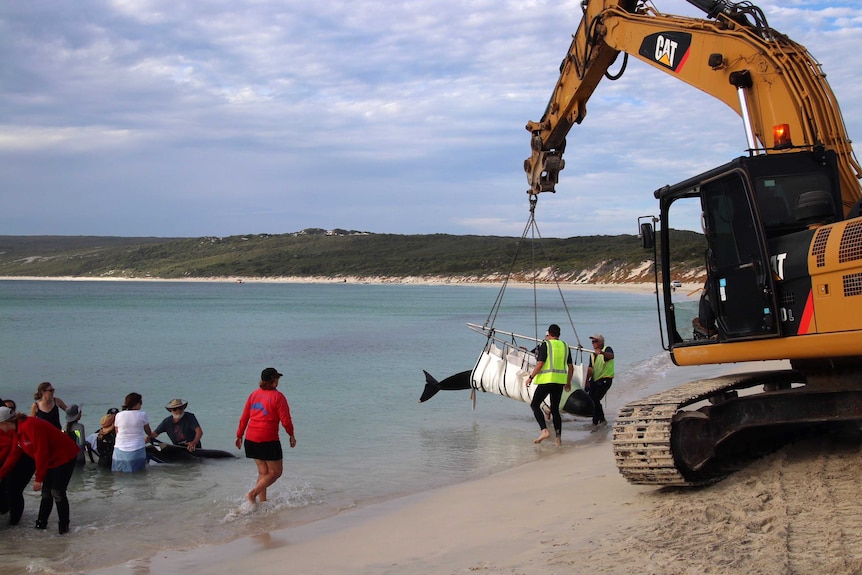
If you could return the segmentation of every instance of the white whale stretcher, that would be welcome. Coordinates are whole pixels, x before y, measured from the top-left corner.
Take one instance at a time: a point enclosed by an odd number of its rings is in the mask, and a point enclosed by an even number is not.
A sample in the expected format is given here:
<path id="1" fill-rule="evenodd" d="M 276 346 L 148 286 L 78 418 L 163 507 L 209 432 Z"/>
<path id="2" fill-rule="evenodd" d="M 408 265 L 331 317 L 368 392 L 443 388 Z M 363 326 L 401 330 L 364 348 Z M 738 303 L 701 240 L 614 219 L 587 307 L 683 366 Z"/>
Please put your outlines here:
<path id="1" fill-rule="evenodd" d="M 528 403 L 532 401 L 537 384 L 527 385 L 528 376 L 537 363 L 535 352 L 513 343 L 503 341 L 492 334 L 470 375 L 470 383 L 473 390 L 501 395 Z M 575 362 L 570 391 L 564 393 L 560 404 L 561 410 L 574 415 L 592 415 L 593 404 L 583 388 L 588 367 L 581 363 Z M 546 410 L 550 409 L 549 397 L 543 402 Z M 470 325 L 472 329 L 483 330 L 478 326 Z M 475 405 L 475 394 L 473 400 Z"/>

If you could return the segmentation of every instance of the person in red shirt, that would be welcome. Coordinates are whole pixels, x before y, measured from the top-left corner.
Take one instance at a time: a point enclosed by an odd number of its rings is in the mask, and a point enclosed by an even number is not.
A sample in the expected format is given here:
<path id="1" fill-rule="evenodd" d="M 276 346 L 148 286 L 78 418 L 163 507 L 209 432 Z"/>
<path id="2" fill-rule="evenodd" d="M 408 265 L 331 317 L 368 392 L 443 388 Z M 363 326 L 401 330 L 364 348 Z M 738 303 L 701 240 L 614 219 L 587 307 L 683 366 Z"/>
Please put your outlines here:
<path id="1" fill-rule="evenodd" d="M 0 471 L 0 478 L 4 477 L 17 463 L 24 454 L 30 457 L 35 461 L 35 476 L 33 487 L 35 491 L 41 491 L 41 503 L 36 528 L 45 529 L 50 515 L 56 502 L 59 521 L 59 534 L 68 533 L 70 518 L 70 508 L 66 493 L 67 488 L 73 472 L 79 450 L 78 445 L 64 433 L 45 420 L 14 412 L 4 405 L 0 410 L 0 433 L 16 433 L 16 442 Z"/>
<path id="2" fill-rule="evenodd" d="M 279 422 L 288 433 L 290 447 L 295 448 L 296 441 L 288 403 L 285 397 L 277 388 L 279 379 L 284 376 L 272 367 L 262 370 L 259 386 L 247 399 L 236 434 L 236 446 L 239 450 L 245 434 L 245 457 L 254 459 L 257 466 L 258 476 L 256 484 L 246 495 L 248 501 L 253 504 L 258 500 L 262 502 L 267 500 L 267 488 L 276 482 L 283 473 L 283 455 L 281 443 L 279 439 Z"/>
<path id="3" fill-rule="evenodd" d="M 23 493 L 35 473 L 35 463 L 28 455 L 22 454 L 18 460 L 10 462 L 10 467 L 0 475 L 0 492 L 2 511 L 9 514 L 9 526 L 19 525 L 25 506 L 25 499 Z M 4 465 L 17 443 L 17 437 L 14 430 L 0 431 L 0 466 Z M 14 413 L 16 404 L 11 400 L 5 400 L 5 405 Z"/>
<path id="4" fill-rule="evenodd" d="M 35 464 L 32 458 L 23 453 L 16 462 L 12 462 L 8 472 L 0 473 L 0 495 L 3 499 L 4 512 L 9 511 L 9 526 L 19 525 L 25 506 L 25 499 L 23 493 L 35 473 Z M 5 462 L 17 443 L 17 437 L 14 430 L 0 431 L 0 468 Z M 13 413 L 17 410 L 14 400 L 8 399 L 3 402 Z"/>

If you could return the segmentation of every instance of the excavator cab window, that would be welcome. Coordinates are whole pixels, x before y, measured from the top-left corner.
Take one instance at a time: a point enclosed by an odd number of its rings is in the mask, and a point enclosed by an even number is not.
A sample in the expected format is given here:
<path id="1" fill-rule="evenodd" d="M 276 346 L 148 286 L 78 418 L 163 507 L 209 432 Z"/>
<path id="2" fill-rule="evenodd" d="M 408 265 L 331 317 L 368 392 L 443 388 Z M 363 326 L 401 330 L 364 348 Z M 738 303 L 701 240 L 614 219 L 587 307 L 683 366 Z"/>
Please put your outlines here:
<path id="1" fill-rule="evenodd" d="M 755 192 L 766 236 L 770 238 L 804 230 L 810 219 L 805 209 L 806 199 L 825 197 L 826 208 L 824 215 L 827 220 L 834 220 L 836 209 L 831 205 L 832 199 L 828 193 L 814 196 L 818 191 L 831 190 L 833 186 L 827 174 L 820 172 L 816 173 L 799 174 L 757 178 L 755 182 Z"/>
<path id="2" fill-rule="evenodd" d="M 732 171 L 724 176 L 701 186 L 701 200 L 706 224 L 708 248 L 707 275 L 708 290 L 721 339 L 749 338 L 778 334 L 769 261 L 753 207 L 746 192 L 747 177 L 740 171 Z"/>
<path id="3" fill-rule="evenodd" d="M 666 235 L 666 248 L 671 262 L 669 270 L 665 272 L 670 278 L 700 272 L 698 263 L 703 262 L 702 255 L 706 250 L 706 241 L 697 231 L 680 229 L 675 226 L 694 227 L 701 218 L 701 202 L 697 189 L 692 189 L 677 197 L 668 204 L 664 222 L 671 228 Z M 702 339 L 697 320 L 699 313 L 699 296 L 704 292 L 685 292 L 675 288 L 671 282 L 666 296 L 670 299 L 666 308 L 666 319 L 671 329 L 669 336 L 674 345 L 691 342 Z M 683 261 L 698 262 L 695 268 L 683 268 L 677 263 Z"/>
<path id="4" fill-rule="evenodd" d="M 773 289 L 773 280 L 762 227 L 758 223 L 758 214 L 745 166 L 738 163 L 722 172 L 709 174 L 705 181 L 690 181 L 672 194 L 674 198 L 667 203 L 666 224 L 671 226 L 673 221 L 690 220 L 696 212 L 700 214 L 706 244 L 700 248 L 706 271 L 706 281 L 697 298 L 670 295 L 673 301 L 666 307 L 672 345 L 698 345 L 778 335 Z M 687 251 L 694 245 L 678 232 L 669 231 L 666 236 L 669 263 L 691 258 Z M 799 225 L 789 214 L 781 225 Z"/>

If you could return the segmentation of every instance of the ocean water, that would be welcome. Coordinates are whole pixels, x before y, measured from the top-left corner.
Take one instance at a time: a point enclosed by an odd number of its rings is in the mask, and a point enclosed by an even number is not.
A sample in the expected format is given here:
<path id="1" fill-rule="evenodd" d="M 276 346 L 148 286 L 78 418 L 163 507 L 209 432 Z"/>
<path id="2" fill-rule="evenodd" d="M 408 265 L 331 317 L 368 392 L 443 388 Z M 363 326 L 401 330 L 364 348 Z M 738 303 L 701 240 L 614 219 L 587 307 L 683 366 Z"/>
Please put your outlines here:
<path id="1" fill-rule="evenodd" d="M 203 447 L 234 452 L 238 458 L 181 464 L 152 464 L 144 474 L 116 475 L 89 464 L 75 473 L 69 491 L 72 513 L 71 534 L 57 536 L 55 514 L 46 532 L 33 529 L 40 497 L 29 489 L 22 525 L 10 528 L 0 516 L 0 573 L 79 573 L 147 558 L 167 549 L 188 549 L 311 522 L 355 507 L 490 474 L 537 459 L 555 448 L 531 443 L 538 430 L 526 403 L 480 393 L 474 411 L 467 391 L 441 392 L 425 404 L 418 404 L 426 370 L 439 379 L 472 367 L 486 341 L 465 324 L 485 322 L 500 288 L 485 286 L 173 282 L 29 281 L 0 281 L 0 398 L 13 397 L 21 410 L 29 409 L 37 384 L 50 380 L 65 403 L 83 404 L 83 423 L 90 434 L 109 407 L 120 407 L 127 392 L 140 392 L 153 427 L 168 414 L 163 405 L 176 396 L 185 399 L 204 428 Z M 539 289 L 508 287 L 493 326 L 501 330 L 542 337 L 549 322 L 561 324 L 564 341 L 589 345 L 589 336 L 600 331 L 616 352 L 617 377 L 605 403 L 609 417 L 623 404 L 623 396 L 644 395 L 663 383 L 672 367 L 661 347 L 654 295 L 572 290 Z M 243 404 L 266 366 L 274 366 L 284 374 L 279 387 L 290 403 L 297 439 L 296 449 L 285 448 L 285 474 L 269 491 L 269 501 L 254 508 L 243 501 L 256 476 L 254 462 L 244 459 L 232 443 Z M 566 446 L 587 440 L 586 419 L 566 418 L 562 437 Z"/>

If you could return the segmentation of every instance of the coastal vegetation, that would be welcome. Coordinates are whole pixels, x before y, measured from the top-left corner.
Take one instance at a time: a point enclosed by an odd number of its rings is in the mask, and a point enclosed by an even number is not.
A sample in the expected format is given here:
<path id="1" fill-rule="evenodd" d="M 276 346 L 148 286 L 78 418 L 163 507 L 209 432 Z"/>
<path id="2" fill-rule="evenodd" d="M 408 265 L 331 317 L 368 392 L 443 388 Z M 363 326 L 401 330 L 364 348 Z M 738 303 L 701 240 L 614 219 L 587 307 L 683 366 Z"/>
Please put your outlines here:
<path id="1" fill-rule="evenodd" d="M 202 278 L 304 278 L 393 281 L 404 278 L 437 279 L 460 282 L 499 281 L 510 273 L 513 281 L 559 281 L 581 283 L 647 282 L 653 279 L 652 251 L 643 249 L 636 235 L 588 236 L 520 241 L 514 237 L 440 234 L 422 235 L 379 234 L 347 230 L 307 229 L 296 233 L 186 238 L 139 238 L 84 236 L 0 236 L 0 277 L 160 278 L 165 279 Z M 672 238 L 677 255 L 684 254 L 673 271 L 674 279 L 697 281 L 702 275 L 705 242 L 701 234 L 688 231 L 675 231 Z"/>

